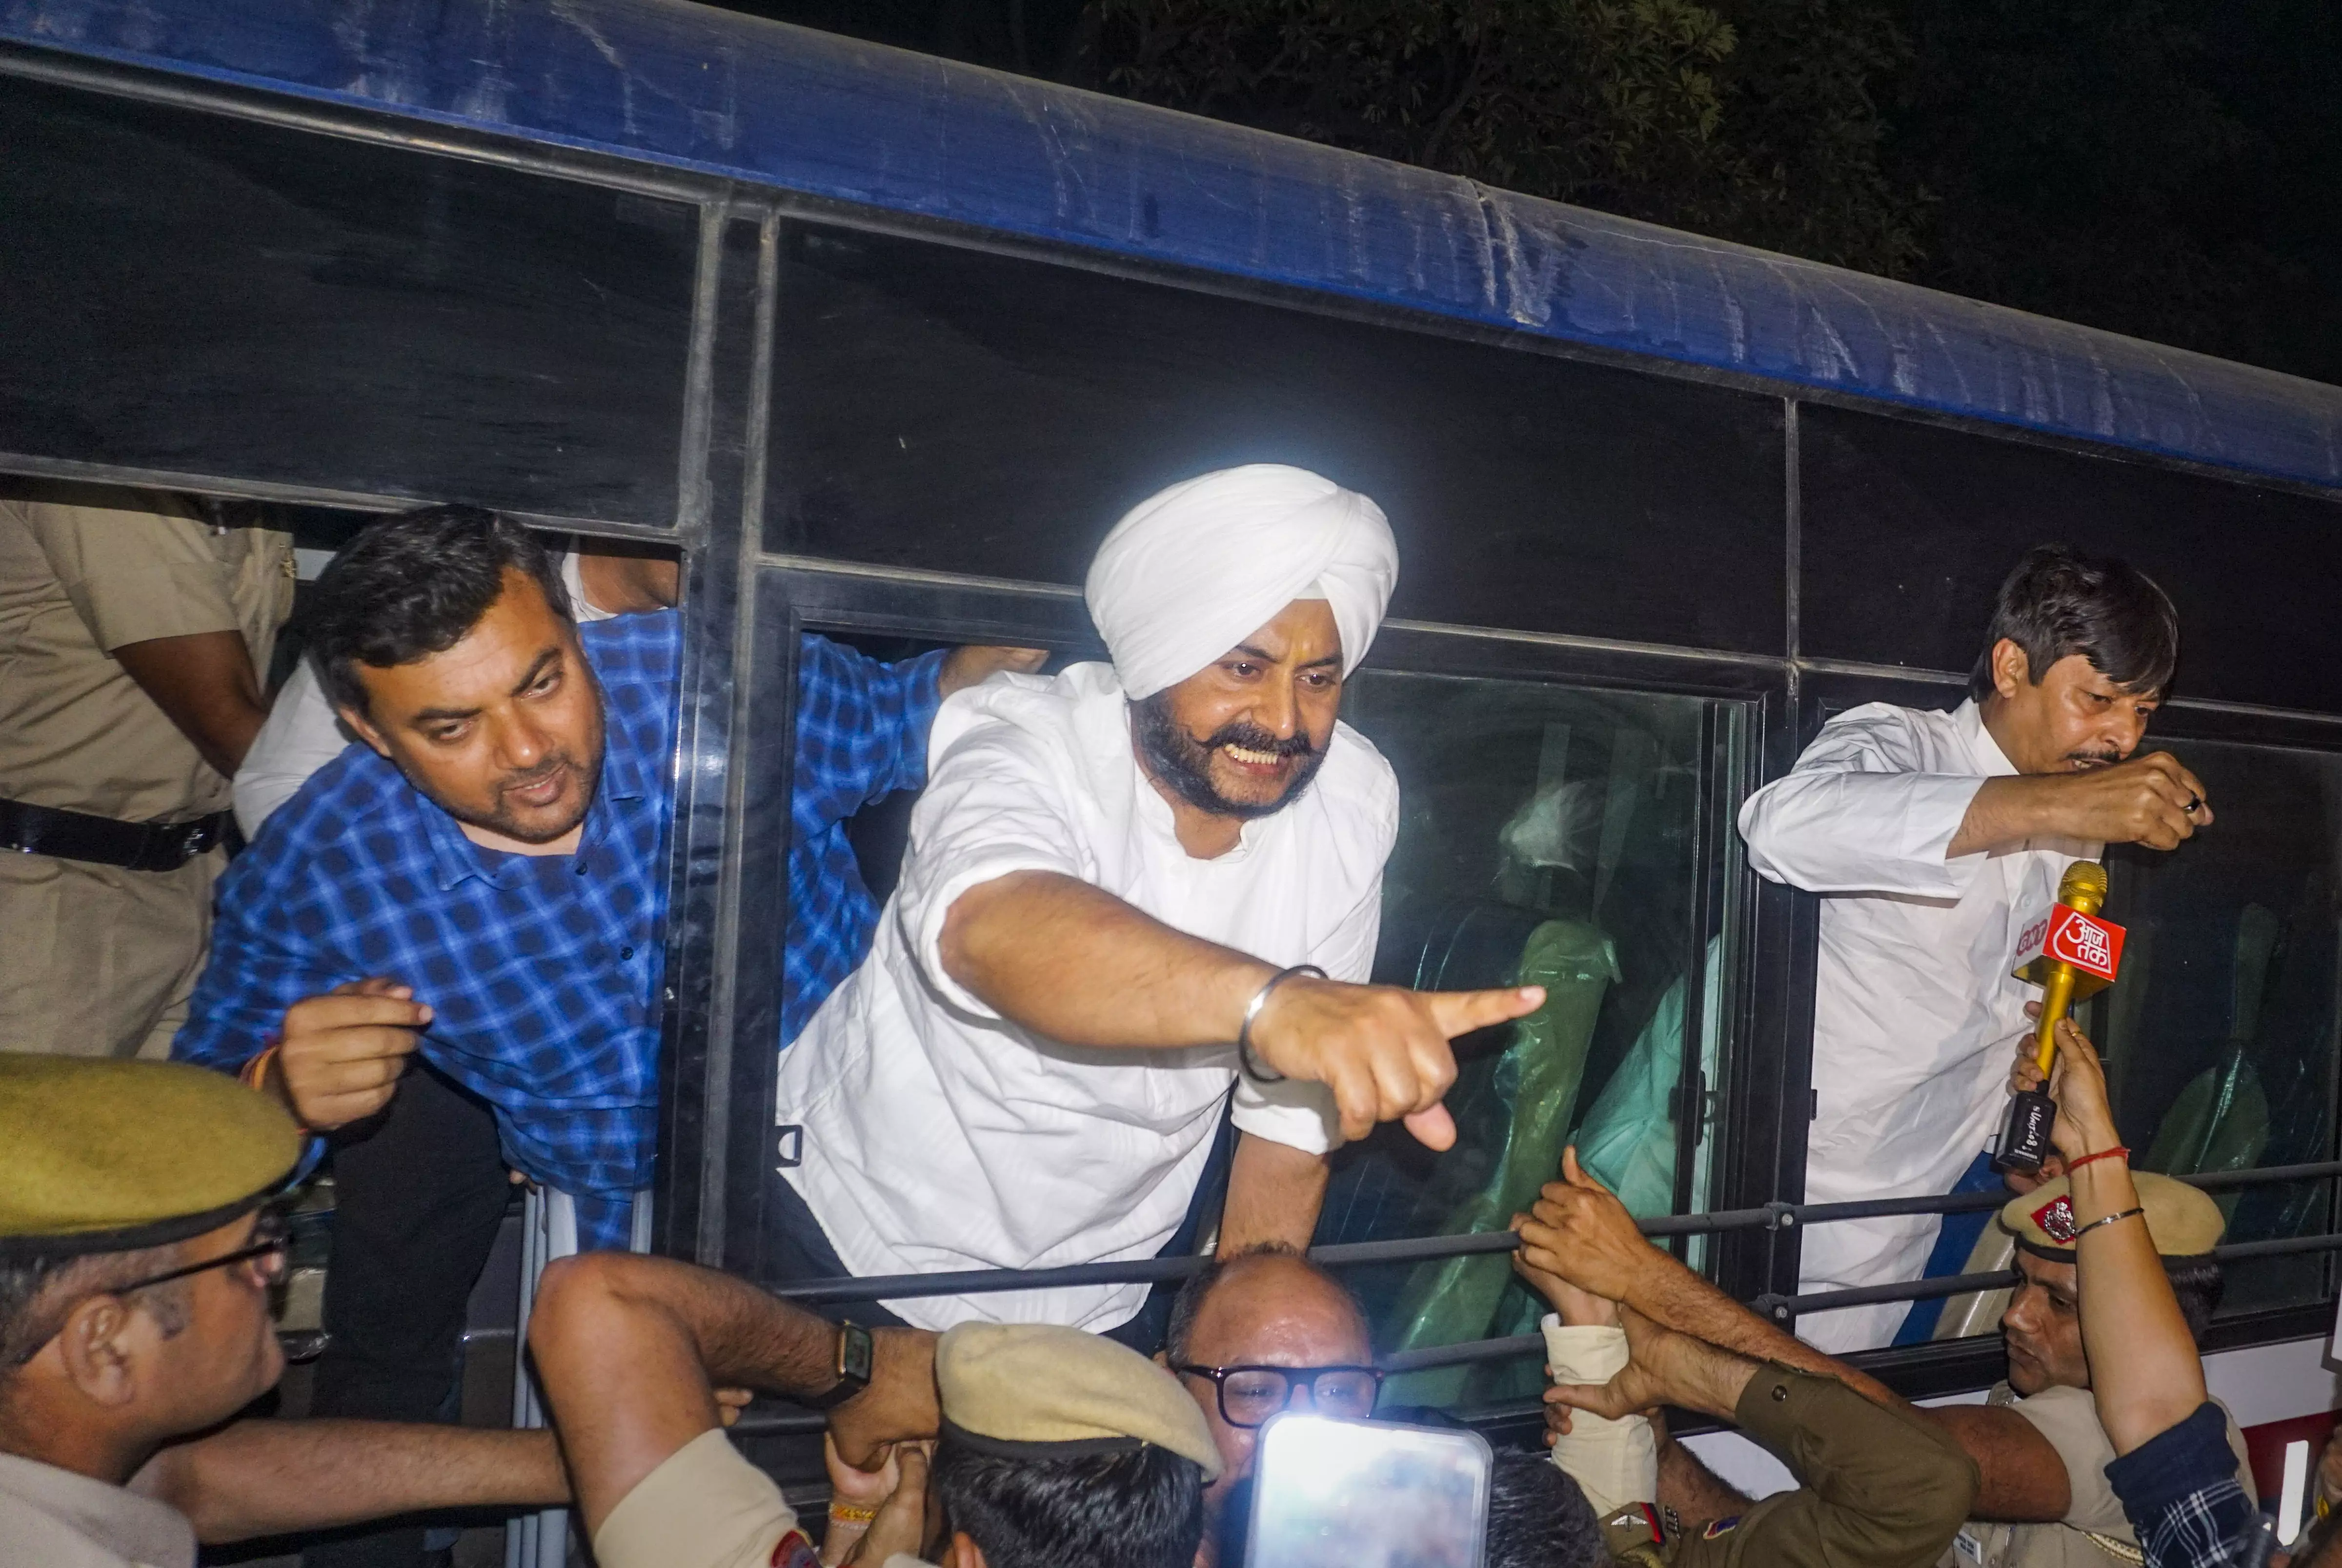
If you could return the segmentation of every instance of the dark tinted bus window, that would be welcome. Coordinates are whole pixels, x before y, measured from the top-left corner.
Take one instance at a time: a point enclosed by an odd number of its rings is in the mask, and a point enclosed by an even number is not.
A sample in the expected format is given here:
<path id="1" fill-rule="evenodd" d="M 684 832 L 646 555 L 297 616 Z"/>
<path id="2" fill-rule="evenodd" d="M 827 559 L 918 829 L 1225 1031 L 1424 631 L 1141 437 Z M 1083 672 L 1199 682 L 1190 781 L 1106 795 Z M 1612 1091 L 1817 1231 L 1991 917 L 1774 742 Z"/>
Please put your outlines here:
<path id="1" fill-rule="evenodd" d="M 2104 456 L 2087 456 L 2002 438 L 1849 411 L 1807 406 L 1800 410 L 1803 592 L 1799 637 L 1806 654 L 1964 673 L 1973 667 L 1998 584 L 2027 547 L 2050 541 L 2127 558 L 2161 582 L 2179 611 L 2184 636 L 2177 694 L 2330 712 L 2342 711 L 2342 664 L 2330 650 L 2334 583 L 2342 579 L 2342 504 Z"/>
<path id="2" fill-rule="evenodd" d="M 2143 1169 L 2183 1174 L 2325 1161 L 2333 1157 L 2337 1084 L 2337 955 L 2342 938 L 2342 756 L 2300 750 L 2176 741 L 2170 747 L 2204 782 L 2220 814 L 2214 826 L 2170 855 L 2123 845 L 2109 853 L 2109 916 L 2128 929 L 2119 983 L 2094 1004 L 2108 1061 L 2117 1123 Z M 2308 1182 L 2220 1194 L 2233 1243 L 2320 1233 L 2328 1229 L 2328 1184 Z M 2297 1304 L 2322 1299 L 2325 1254 L 2243 1262 L 2231 1267 L 2225 1311 Z"/>
<path id="3" fill-rule="evenodd" d="M 1432 990 L 1542 984 L 1548 1000 L 1524 1021 L 1462 1042 L 1459 1083 L 1447 1100 L 1460 1128 L 1456 1146 L 1436 1157 L 1395 1126 L 1337 1155 L 1317 1241 L 1334 1243 L 1501 1230 L 1554 1177 L 1566 1144 L 1640 1216 L 1706 1208 L 1715 1139 L 1680 1125 L 1686 1078 L 1722 1083 L 1724 1043 L 1717 1004 L 1725 934 L 1700 929 L 1701 829 L 1717 835 L 1733 806 L 1706 790 L 1708 702 L 1694 697 L 1593 691 L 1542 683 L 1363 671 L 1347 686 L 1344 715 L 1389 757 L 1401 783 L 1402 826 L 1386 874 L 1376 980 Z M 1546 1304 L 1515 1281 L 1505 1256 L 1485 1255 L 1352 1273 L 1374 1316 L 1378 1351 L 1401 1352 L 1533 1331 Z M 1536 1357 L 1411 1373 L 1393 1379 L 1386 1399 L 1402 1404 L 1475 1405 L 1534 1394 L 1541 1381 Z"/>
<path id="4" fill-rule="evenodd" d="M 776 550 L 996 577 L 1078 584 L 1097 541 L 1121 512 L 1167 483 L 1239 462 L 1278 461 L 1311 467 L 1378 499 L 1394 520 L 1404 559 L 1394 615 L 1776 654 L 1783 651 L 1781 405 L 1770 398 L 1037 263 L 885 236 L 808 228 L 790 232 L 780 288 L 768 545 Z"/>
<path id="5" fill-rule="evenodd" d="M 697 235 L 696 209 L 510 169 L 14 80 L 0 104 L 0 285 L 10 328 L 0 355 L 0 448 L 18 454 L 389 495 L 457 498 L 541 514 L 658 524 L 674 523 Z"/>

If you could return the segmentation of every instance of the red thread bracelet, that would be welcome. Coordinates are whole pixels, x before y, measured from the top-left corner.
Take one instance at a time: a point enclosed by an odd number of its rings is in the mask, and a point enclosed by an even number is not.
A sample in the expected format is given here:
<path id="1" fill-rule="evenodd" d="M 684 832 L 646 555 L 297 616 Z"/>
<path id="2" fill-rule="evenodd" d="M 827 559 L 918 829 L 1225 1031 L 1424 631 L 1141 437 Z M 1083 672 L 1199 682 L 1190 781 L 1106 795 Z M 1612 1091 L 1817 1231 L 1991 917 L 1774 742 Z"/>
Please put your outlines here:
<path id="1" fill-rule="evenodd" d="M 2117 1145 L 2097 1153 L 2088 1154 L 2067 1163 L 2066 1168 L 2068 1175 L 2083 1166 L 2097 1161 L 2117 1156 L 2123 1157 L 2127 1161 L 2131 1152 L 2127 1147 Z"/>

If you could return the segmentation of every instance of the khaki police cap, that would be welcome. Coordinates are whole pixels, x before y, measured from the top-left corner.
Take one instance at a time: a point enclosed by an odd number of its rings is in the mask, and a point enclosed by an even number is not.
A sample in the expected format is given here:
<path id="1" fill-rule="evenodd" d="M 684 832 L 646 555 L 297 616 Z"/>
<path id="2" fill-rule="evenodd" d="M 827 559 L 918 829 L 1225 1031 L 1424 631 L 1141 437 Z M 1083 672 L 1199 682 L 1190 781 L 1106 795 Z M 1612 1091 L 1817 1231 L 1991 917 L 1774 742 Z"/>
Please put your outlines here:
<path id="1" fill-rule="evenodd" d="M 2212 1199 L 2198 1189 L 2163 1174 L 2135 1171 L 2133 1179 L 2151 1238 L 2159 1254 L 2167 1257 L 2197 1257 L 2212 1252 L 2225 1227 L 2225 1216 Z M 2077 1225 L 2071 1201 L 2069 1180 L 2061 1176 L 2009 1201 L 1999 1212 L 1999 1223 L 2024 1250 L 2053 1262 L 2073 1262 Z"/>
<path id="2" fill-rule="evenodd" d="M 966 1323 L 945 1333 L 936 1350 L 936 1364 L 945 1436 L 978 1452 L 1013 1458 L 1058 1458 L 1134 1451 L 1149 1443 L 1196 1462 L 1208 1481 L 1219 1475 L 1222 1463 L 1201 1409 L 1169 1373 L 1133 1350 L 1085 1331 L 1057 1325 Z"/>
<path id="3" fill-rule="evenodd" d="M 185 1064 L 0 1053 L 0 1255 L 78 1254 L 158 1246 L 202 1234 L 257 1206 L 284 1184 L 300 1162 L 304 1139 L 278 1103 L 221 1074 Z"/>

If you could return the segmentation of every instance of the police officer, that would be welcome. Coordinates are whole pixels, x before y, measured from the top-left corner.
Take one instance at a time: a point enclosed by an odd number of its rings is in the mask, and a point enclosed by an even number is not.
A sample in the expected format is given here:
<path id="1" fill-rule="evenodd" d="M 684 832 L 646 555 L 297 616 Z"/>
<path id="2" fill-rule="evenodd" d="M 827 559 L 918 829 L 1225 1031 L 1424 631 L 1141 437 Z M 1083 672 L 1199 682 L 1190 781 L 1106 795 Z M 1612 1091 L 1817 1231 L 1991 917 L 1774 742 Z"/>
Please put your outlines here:
<path id="1" fill-rule="evenodd" d="M 231 778 L 267 714 L 261 688 L 277 632 L 293 607 L 294 561 L 289 534 L 252 525 L 225 505 L 165 493 L 37 483 L 0 496 L 0 1051 L 164 1056 L 205 957 L 213 882 L 224 865 Z"/>
<path id="2" fill-rule="evenodd" d="M 2105 1473 L 2117 1452 L 2099 1422 L 2081 1334 L 2076 1263 L 2077 1221 L 2066 1176 L 2010 1200 L 1997 1221 L 2016 1241 L 2016 1266 L 2022 1278 L 2002 1319 L 2010 1376 L 1992 1390 L 1983 1409 L 1937 1411 L 1971 1452 L 1987 1454 L 1995 1483 L 1966 1525 L 1940 1561 L 1943 1568 L 2097 1568 L 2143 1561 L 2140 1545 Z M 2222 1291 L 2219 1265 L 2209 1257 L 2224 1228 L 2224 1216 L 2211 1197 L 2167 1176 L 2134 1172 L 2138 1207 L 2190 1328 L 2199 1339 Z M 2227 1416 L 2227 1433 L 2247 1497 L 2255 1494 L 2244 1441 L 2232 1416 Z"/>
<path id="3" fill-rule="evenodd" d="M 566 1501 L 567 1488 L 551 1434 L 378 1423 L 252 1420 L 219 1426 L 275 1383 L 284 1363 L 269 1316 L 269 1286 L 284 1273 L 285 1237 L 268 1207 L 299 1169 L 303 1140 L 281 1107 L 226 1077 L 185 1065 L 0 1054 L 0 1140 L 7 1172 L 0 1189 L 0 1568 L 194 1568 L 197 1543 L 324 1529 L 406 1511 L 500 1504 L 544 1506 Z"/>
<path id="4" fill-rule="evenodd" d="M 1946 1433 L 1908 1407 L 1877 1404 L 1832 1378 L 1746 1356 L 1661 1325 L 1630 1308 L 1621 1313 L 1630 1359 L 1606 1384 L 1561 1384 L 1548 1392 L 1551 1403 L 1613 1420 L 1667 1403 L 1731 1422 L 1789 1466 L 1800 1487 L 1749 1504 L 1741 1514 L 1687 1527 L 1656 1503 L 1655 1476 L 1646 1499 L 1606 1510 L 1599 1522 L 1613 1561 L 1636 1568 L 1797 1568 L 1817 1563 L 1857 1563 L 1867 1568 L 1917 1568 L 1935 1560 L 1971 1506 L 1980 1480 L 1977 1465 Z"/>

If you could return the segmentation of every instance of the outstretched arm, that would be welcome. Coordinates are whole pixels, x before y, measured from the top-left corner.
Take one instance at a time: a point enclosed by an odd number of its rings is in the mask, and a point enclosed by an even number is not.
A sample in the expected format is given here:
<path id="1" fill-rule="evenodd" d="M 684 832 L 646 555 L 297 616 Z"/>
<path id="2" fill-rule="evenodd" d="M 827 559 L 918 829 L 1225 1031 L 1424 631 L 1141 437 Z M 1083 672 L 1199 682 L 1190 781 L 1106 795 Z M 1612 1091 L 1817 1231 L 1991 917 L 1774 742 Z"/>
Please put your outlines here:
<path id="1" fill-rule="evenodd" d="M 1262 960 L 1177 931 L 1087 882 L 1058 873 L 1024 869 L 971 886 L 956 898 L 942 923 L 939 956 L 947 977 L 1001 1014 L 1051 1038 L 1096 1048 L 1172 1048 L 1222 1044 L 1236 1039 L 1249 1002 L 1279 971 Z M 1450 1038 L 1526 1014 L 1544 1002 L 1541 987 L 1455 993 L 1426 993 L 1300 976 L 1277 986 L 1255 1020 L 1251 1037 L 1259 1058 L 1276 1073 L 1331 1088 L 1346 1138 L 1362 1137 L 1380 1122 L 1403 1119 L 1435 1149 L 1452 1144 L 1455 1128 L 1439 1102 L 1456 1075 Z"/>
<path id="2" fill-rule="evenodd" d="M 189 1518 L 200 1541 L 212 1543 L 332 1528 L 403 1513 L 472 1506 L 551 1506 L 568 1502 L 569 1491 L 554 1435 L 545 1431 L 485 1431 L 436 1424 L 340 1420 L 255 1420 L 241 1421 L 210 1435 L 164 1448 L 132 1477 L 129 1489 L 167 1503 Z"/>
<path id="3" fill-rule="evenodd" d="M 2089 1158 L 2119 1146 L 2104 1076 L 2094 1045 L 2068 1018 L 2057 1025 L 2058 1052 L 2049 1087 L 2057 1106 L 2051 1139 L 2068 1166 L 2074 1220 L 2080 1232 L 2076 1246 L 2079 1323 L 2099 1419 L 2118 1455 L 2126 1454 L 2193 1414 L 2207 1397 L 2201 1360 L 2147 1225 L 2126 1155 Z M 2040 1086 L 2037 1063 L 2021 1050 L 2011 1086 L 2020 1091 Z"/>
<path id="4" fill-rule="evenodd" d="M 822 1393 L 836 1385 L 836 1326 L 728 1275 L 667 1259 L 596 1252 L 557 1261 L 545 1271 L 527 1334 L 591 1536 L 626 1493 L 679 1449 L 720 1424 L 714 1384 L 732 1384 L 790 1396 Z M 934 1336 L 916 1330 L 873 1330 L 875 1364 L 869 1388 L 831 1413 L 831 1433 L 847 1463 L 867 1466 L 891 1441 L 934 1436 L 938 1422 L 933 1372 Z"/>
<path id="5" fill-rule="evenodd" d="M 1625 1206 L 1577 1165 L 1574 1149 L 1565 1152 L 1563 1179 L 1544 1188 L 1533 1214 L 1516 1218 L 1524 1241 L 1516 1264 L 1533 1286 L 1556 1300 L 1539 1276 L 1554 1277 L 1616 1299 L 1660 1323 L 1755 1359 L 1837 1380 L 1857 1393 L 1889 1410 L 1910 1410 L 1907 1403 L 1875 1378 L 1816 1349 L 1760 1318 L 1641 1236 Z M 2071 1500 L 2062 1461 L 2036 1427 L 2011 1410 L 1974 1406 L 1950 1406 L 1919 1413 L 1953 1434 L 1977 1465 L 1982 1477 L 1977 1516 L 2009 1522 L 2061 1519 Z"/>
<path id="6" fill-rule="evenodd" d="M 1581 1168 L 1573 1147 L 1565 1151 L 1562 1179 L 1545 1186 L 1531 1215 L 1516 1216 L 1515 1227 L 1524 1238 L 1517 1263 L 1534 1286 L 1542 1273 L 1621 1303 L 1657 1323 L 1749 1358 L 1837 1379 L 1877 1403 L 1901 1408 L 1906 1403 L 1876 1379 L 1806 1344 L 1759 1317 L 1640 1234 L 1633 1216 L 1612 1193 Z"/>

